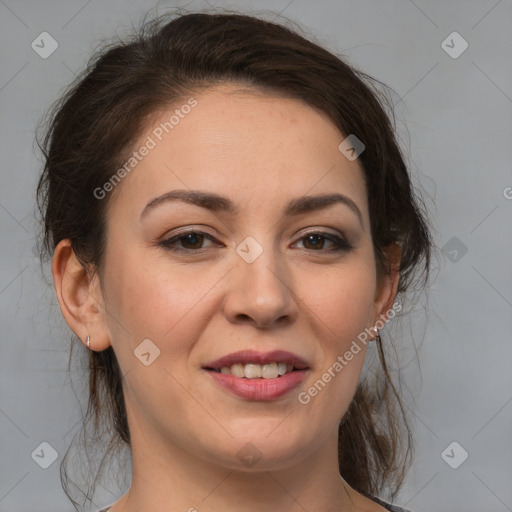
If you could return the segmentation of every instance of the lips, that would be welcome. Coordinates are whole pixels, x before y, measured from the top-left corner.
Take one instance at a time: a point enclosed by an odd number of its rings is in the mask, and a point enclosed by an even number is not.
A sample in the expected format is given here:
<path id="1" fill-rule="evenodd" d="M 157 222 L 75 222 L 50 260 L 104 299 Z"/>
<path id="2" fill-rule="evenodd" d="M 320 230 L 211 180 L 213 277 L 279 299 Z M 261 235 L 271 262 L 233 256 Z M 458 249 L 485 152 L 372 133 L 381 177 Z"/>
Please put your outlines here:
<path id="1" fill-rule="evenodd" d="M 275 400 L 285 396 L 298 386 L 310 373 L 310 369 L 306 361 L 298 355 L 285 351 L 279 350 L 263 353 L 250 350 L 246 350 L 233 353 L 206 364 L 202 367 L 206 372 L 220 388 L 243 399 L 253 401 L 266 401 Z M 264 375 L 261 379 L 254 375 L 247 379 L 247 367 L 274 368 L 274 375 Z M 246 374 L 242 376 L 234 375 L 230 370 L 246 366 Z M 276 376 L 275 363 L 284 370 L 284 374 L 280 372 Z"/>
<path id="2" fill-rule="evenodd" d="M 254 379 L 240 378 L 233 375 L 218 373 L 215 371 L 209 371 L 205 372 L 209 378 L 222 389 L 227 392 L 245 400 L 254 401 L 269 401 L 276 400 L 287 395 L 307 378 L 310 370 L 297 370 L 277 378 L 271 379 L 256 378 Z"/>
<path id="3" fill-rule="evenodd" d="M 216 360 L 209 362 L 202 367 L 205 369 L 218 371 L 223 367 L 229 367 L 235 364 L 239 364 L 244 365 L 252 363 L 262 365 L 274 363 L 283 363 L 289 365 L 293 365 L 294 369 L 299 370 L 309 369 L 309 365 L 304 359 L 297 355 L 287 351 L 279 350 L 264 353 L 251 350 L 245 350 L 229 354 Z"/>

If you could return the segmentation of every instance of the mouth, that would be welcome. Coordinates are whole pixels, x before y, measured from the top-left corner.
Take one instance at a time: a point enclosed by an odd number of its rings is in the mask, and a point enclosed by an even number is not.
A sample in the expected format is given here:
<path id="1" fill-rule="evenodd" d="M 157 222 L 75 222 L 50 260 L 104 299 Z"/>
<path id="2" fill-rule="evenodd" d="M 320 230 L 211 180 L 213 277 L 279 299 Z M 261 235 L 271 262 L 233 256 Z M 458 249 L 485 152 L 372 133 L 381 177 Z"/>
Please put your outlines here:
<path id="1" fill-rule="evenodd" d="M 281 351 L 277 351 L 266 353 L 260 353 L 253 351 L 243 351 L 234 353 L 212 362 L 205 364 L 203 368 L 221 388 L 246 400 L 255 401 L 265 401 L 278 399 L 288 393 L 305 379 L 311 370 L 305 360 L 292 353 Z"/>
<path id="2" fill-rule="evenodd" d="M 219 369 L 211 368 L 204 368 L 209 371 L 230 375 L 240 378 L 251 379 L 256 379 L 260 378 L 265 379 L 273 379 L 282 377 L 289 373 L 308 369 L 307 367 L 303 368 L 298 368 L 291 364 L 287 364 L 282 362 L 274 362 L 268 364 L 262 365 L 254 363 L 240 364 L 234 364 L 230 366 L 224 366 Z"/>
<path id="3" fill-rule="evenodd" d="M 297 355 L 284 351 L 276 351 L 265 353 L 261 353 L 253 351 L 242 351 L 230 354 L 207 364 L 202 367 L 206 370 L 227 375 L 232 375 L 238 378 L 253 379 L 273 379 L 282 377 L 287 374 L 297 371 L 309 370 L 310 369 L 306 361 Z"/>

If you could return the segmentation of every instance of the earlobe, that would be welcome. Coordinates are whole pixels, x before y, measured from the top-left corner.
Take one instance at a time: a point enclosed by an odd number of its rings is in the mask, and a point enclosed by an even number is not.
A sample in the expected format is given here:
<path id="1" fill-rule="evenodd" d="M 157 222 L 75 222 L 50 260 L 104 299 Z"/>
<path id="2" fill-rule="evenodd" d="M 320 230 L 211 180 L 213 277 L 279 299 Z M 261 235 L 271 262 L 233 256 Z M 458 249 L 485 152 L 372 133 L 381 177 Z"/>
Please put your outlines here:
<path id="1" fill-rule="evenodd" d="M 110 343 L 105 324 L 104 308 L 100 302 L 102 298 L 98 296 L 97 283 L 97 276 L 89 276 L 78 260 L 73 250 L 69 239 L 60 241 L 55 249 L 52 261 L 52 271 L 55 289 L 59 303 L 60 309 L 68 325 L 81 340 L 85 344 L 88 335 L 91 341 L 90 348 L 96 350 L 102 350 L 108 347 Z"/>

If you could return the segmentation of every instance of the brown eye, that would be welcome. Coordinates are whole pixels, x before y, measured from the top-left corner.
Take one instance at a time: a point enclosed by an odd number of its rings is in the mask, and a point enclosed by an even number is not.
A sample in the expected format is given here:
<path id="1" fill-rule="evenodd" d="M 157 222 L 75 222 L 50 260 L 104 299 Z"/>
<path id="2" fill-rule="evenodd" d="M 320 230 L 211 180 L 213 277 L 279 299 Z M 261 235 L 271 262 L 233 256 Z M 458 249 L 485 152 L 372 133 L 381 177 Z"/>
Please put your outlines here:
<path id="1" fill-rule="evenodd" d="M 307 234 L 300 239 L 304 241 L 304 248 L 312 251 L 321 252 L 335 252 L 343 250 L 348 250 L 352 248 L 345 240 L 333 234 L 324 232 L 313 232 Z M 325 242 L 326 240 L 332 244 L 335 246 L 330 248 L 324 248 Z"/>
<path id="2" fill-rule="evenodd" d="M 180 240 L 182 245 L 184 248 L 193 249 L 200 249 L 204 240 L 204 235 L 199 233 L 193 232 L 186 235 L 179 237 L 178 240 Z"/>
<path id="3" fill-rule="evenodd" d="M 326 238 L 321 235 L 315 234 L 310 234 L 303 238 L 303 240 L 307 241 L 303 244 L 307 248 L 319 249 L 323 249 Z"/>
<path id="4" fill-rule="evenodd" d="M 177 252 L 200 252 L 201 249 L 204 249 L 203 244 L 205 240 L 215 241 L 217 240 L 210 235 L 200 231 L 189 231 L 163 241 L 158 244 L 166 249 Z M 173 247 L 179 243 L 182 247 Z"/>

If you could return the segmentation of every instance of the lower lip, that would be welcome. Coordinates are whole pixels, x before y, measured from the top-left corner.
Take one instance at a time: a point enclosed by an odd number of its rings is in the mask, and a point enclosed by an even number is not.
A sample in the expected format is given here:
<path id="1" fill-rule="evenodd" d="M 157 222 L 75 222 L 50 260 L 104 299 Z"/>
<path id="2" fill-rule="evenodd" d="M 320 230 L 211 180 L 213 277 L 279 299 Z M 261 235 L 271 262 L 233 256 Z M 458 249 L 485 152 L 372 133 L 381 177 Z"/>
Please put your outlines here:
<path id="1" fill-rule="evenodd" d="M 254 379 L 240 378 L 230 374 L 224 374 L 210 370 L 206 370 L 221 387 L 244 399 L 258 401 L 265 401 L 277 399 L 285 395 L 302 382 L 305 378 L 309 370 L 296 370 L 274 379 L 268 379 L 258 378 Z"/>

